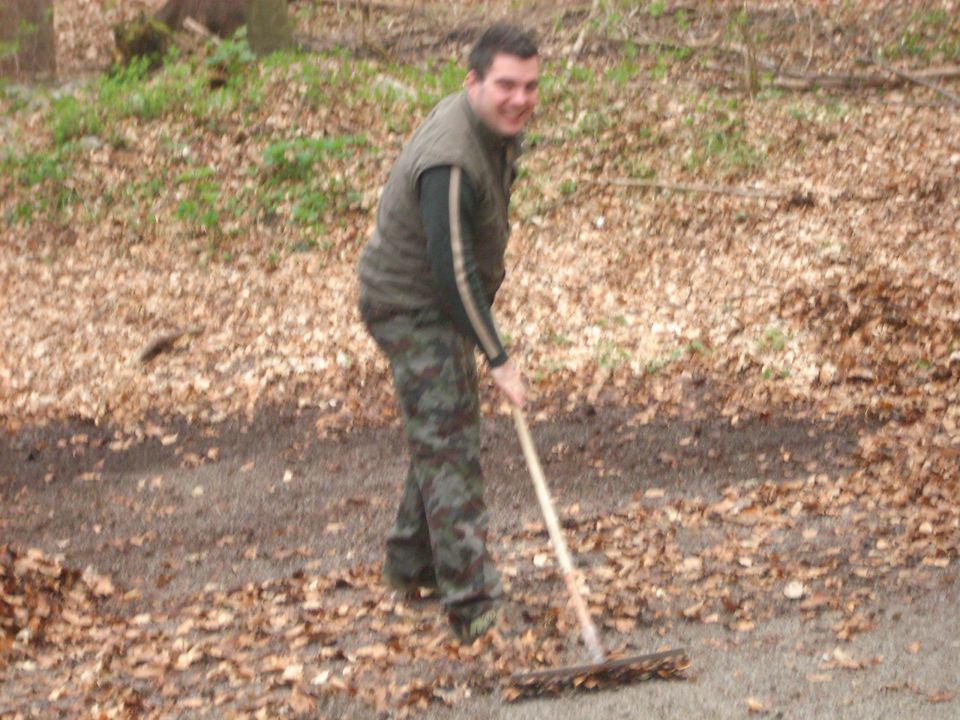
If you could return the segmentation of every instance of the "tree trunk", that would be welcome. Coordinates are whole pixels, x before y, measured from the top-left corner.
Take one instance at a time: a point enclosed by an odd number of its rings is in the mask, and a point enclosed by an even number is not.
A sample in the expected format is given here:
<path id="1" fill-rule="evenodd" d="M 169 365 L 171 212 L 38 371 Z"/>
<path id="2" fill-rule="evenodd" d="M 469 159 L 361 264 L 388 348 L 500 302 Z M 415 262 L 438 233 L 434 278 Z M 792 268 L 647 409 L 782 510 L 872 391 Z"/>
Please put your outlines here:
<path id="1" fill-rule="evenodd" d="M 248 41 L 253 52 L 260 55 L 291 47 L 293 43 L 292 31 L 287 12 L 287 0 L 249 0 L 249 7 L 247 21 Z"/>
<path id="2" fill-rule="evenodd" d="M 186 18 L 191 18 L 219 37 L 228 38 L 247 21 L 247 7 L 249 0 L 168 0 L 163 7 L 158 10 L 155 17 L 166 24 L 172 31 L 180 30 Z"/>
<path id="3" fill-rule="evenodd" d="M 225 38 L 229 37 L 242 25 L 247 25 L 247 37 L 251 48 L 258 56 L 293 46 L 292 30 L 287 11 L 288 0 L 169 0 L 154 16 L 173 30 L 180 29 L 185 19 L 191 17 L 216 35 Z"/>
<path id="4" fill-rule="evenodd" d="M 21 79 L 42 75 L 53 76 L 56 71 L 56 47 L 53 20 L 53 0 L 0 0 L 0 77 L 10 77 Z"/>

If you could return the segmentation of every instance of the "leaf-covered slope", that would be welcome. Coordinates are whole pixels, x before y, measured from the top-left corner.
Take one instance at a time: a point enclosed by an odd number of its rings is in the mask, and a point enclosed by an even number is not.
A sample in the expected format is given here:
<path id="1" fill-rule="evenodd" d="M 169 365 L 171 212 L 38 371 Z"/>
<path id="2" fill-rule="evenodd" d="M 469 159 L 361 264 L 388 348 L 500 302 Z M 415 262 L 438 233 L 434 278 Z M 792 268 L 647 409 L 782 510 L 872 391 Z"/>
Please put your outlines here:
<path id="1" fill-rule="evenodd" d="M 948 14 L 913 10 L 908 3 L 854 12 L 817 6 L 720 4 L 668 13 L 653 2 L 646 8 L 530 7 L 545 45 L 542 102 L 514 199 L 516 224 L 498 318 L 546 413 L 584 401 L 633 403 L 647 416 L 685 403 L 689 381 L 710 383 L 718 412 L 730 415 L 802 407 L 819 414 L 868 413 L 883 421 L 932 423 L 931 443 L 956 446 L 958 341 L 956 239 L 960 221 L 956 188 L 960 156 L 958 117 L 947 96 L 916 84 L 835 92 L 784 92 L 776 78 L 872 73 L 856 62 L 870 51 L 903 69 L 943 66 L 957 60 L 957 21 Z M 365 44 L 344 30 L 352 11 L 295 2 L 291 10 L 305 34 L 337 40 L 347 50 L 279 55 L 256 64 L 238 41 L 185 50 L 154 75 L 138 66 L 50 90 L 7 87 L 4 97 L 0 273 L 3 294 L 0 414 L 11 428 L 68 415 L 113 422 L 135 434 L 147 414 L 182 414 L 207 421 L 290 399 L 326 408 L 329 426 L 381 421 L 392 413 L 385 365 L 364 332 L 354 309 L 356 254 L 369 233 L 379 188 L 405 137 L 436 99 L 459 87 L 463 74 L 456 55 L 490 7 L 428 8 L 400 33 L 388 8 L 367 23 Z M 142 348 L 173 333 L 183 333 L 167 352 L 141 363 Z M 68 27 L 82 27 L 63 2 L 61 47 L 80 47 Z M 744 86 L 743 62 L 757 71 L 755 87 Z M 459 23 L 462 33 L 435 34 L 443 23 Z"/>

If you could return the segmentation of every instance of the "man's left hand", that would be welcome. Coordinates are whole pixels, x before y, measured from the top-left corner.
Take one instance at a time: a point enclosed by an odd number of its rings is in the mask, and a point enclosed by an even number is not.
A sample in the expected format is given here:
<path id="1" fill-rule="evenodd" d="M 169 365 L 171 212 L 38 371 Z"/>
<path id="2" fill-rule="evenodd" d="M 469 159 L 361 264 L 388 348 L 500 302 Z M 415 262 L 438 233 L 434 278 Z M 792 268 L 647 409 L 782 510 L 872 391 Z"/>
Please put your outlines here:
<path id="1" fill-rule="evenodd" d="M 527 390 L 522 377 L 509 358 L 503 365 L 490 369 L 490 373 L 497 387 L 513 405 L 521 408 L 525 406 Z"/>

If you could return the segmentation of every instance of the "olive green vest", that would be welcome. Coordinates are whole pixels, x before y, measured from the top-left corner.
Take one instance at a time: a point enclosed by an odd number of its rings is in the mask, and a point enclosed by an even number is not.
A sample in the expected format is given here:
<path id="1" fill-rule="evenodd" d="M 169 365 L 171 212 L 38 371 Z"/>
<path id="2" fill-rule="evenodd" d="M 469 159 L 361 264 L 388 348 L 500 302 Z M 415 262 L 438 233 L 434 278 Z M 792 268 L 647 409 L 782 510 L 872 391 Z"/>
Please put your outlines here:
<path id="1" fill-rule="evenodd" d="M 474 228 L 475 263 L 487 301 L 491 302 L 504 277 L 504 255 L 509 233 L 508 209 L 510 188 L 514 172 L 513 161 L 519 149 L 518 140 L 504 140 L 489 130 L 475 114 L 464 91 L 447 97 L 434 108 L 404 147 L 382 191 L 372 237 L 362 252 L 359 263 L 360 303 L 385 310 L 416 310 L 441 306 L 430 268 L 425 232 L 421 221 L 418 190 L 418 181 L 422 173 L 432 167 L 450 165 L 461 167 L 469 178 L 478 198 L 479 210 Z"/>

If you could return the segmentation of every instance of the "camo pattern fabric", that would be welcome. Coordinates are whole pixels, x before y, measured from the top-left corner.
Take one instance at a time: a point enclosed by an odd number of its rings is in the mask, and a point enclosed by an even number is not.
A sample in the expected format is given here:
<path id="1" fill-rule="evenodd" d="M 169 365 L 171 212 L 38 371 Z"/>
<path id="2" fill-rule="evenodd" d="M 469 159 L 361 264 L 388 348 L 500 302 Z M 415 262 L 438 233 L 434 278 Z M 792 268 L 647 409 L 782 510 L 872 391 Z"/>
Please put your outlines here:
<path id="1" fill-rule="evenodd" d="M 388 535 L 384 577 L 395 586 L 437 583 L 445 609 L 453 622 L 467 621 L 489 610 L 503 593 L 499 577 L 487 548 L 488 516 L 483 497 L 483 481 L 480 460 L 480 431 L 477 374 L 474 347 L 439 310 L 416 311 L 377 318 L 373 312 L 360 308 L 368 329 L 390 362 L 395 391 L 401 407 L 410 455 L 410 464 L 394 526 Z"/>

